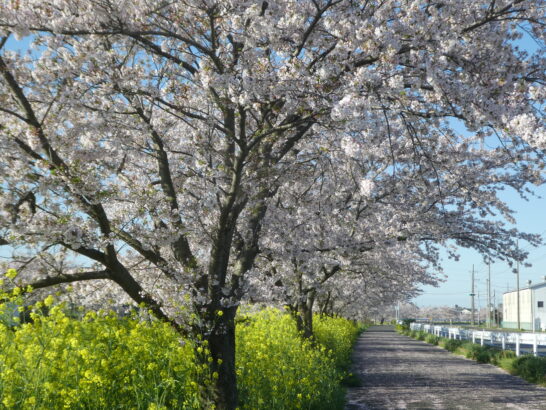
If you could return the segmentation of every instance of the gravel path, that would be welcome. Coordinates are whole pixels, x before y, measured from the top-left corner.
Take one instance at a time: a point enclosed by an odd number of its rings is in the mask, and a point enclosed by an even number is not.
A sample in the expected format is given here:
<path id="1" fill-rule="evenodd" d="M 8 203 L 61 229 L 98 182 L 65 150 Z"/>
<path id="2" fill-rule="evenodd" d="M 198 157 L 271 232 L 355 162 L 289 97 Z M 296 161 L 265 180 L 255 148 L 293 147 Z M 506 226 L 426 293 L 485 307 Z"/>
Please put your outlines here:
<path id="1" fill-rule="evenodd" d="M 359 376 L 362 387 L 348 388 L 346 410 L 366 409 L 370 410 L 383 409 L 447 409 L 475 410 L 520 409 L 525 410 L 546 409 L 546 388 L 535 386 L 492 365 L 478 363 L 452 354 L 443 349 L 396 333 L 391 326 L 374 326 L 365 331 L 358 341 L 353 354 L 353 373 Z"/>

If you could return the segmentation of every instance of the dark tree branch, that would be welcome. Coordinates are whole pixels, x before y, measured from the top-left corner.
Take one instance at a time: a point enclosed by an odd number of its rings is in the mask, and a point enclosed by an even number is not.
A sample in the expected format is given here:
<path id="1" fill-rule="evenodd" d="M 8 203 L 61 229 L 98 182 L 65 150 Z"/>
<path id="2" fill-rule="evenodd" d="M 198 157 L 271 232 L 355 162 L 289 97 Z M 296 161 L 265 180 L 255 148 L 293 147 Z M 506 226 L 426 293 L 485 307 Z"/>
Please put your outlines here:
<path id="1" fill-rule="evenodd" d="M 75 248 L 70 245 L 62 241 L 57 243 L 74 252 L 87 257 L 100 263 L 106 265 L 108 261 L 106 254 L 98 250 L 81 246 L 79 248 Z"/>
<path id="2" fill-rule="evenodd" d="M 20 286 L 23 290 L 30 286 L 34 289 L 40 289 L 49 287 L 61 284 L 81 281 L 85 281 L 103 279 L 110 279 L 110 270 L 103 270 L 99 271 L 92 271 L 69 274 L 60 274 L 56 276 L 49 276 L 43 279 L 38 280 L 34 282 L 27 283 Z"/>
<path id="3" fill-rule="evenodd" d="M 51 162 L 50 168 L 59 170 L 69 176 L 69 167 L 59 156 L 50 144 L 43 131 L 42 125 L 38 120 L 32 106 L 15 78 L 9 70 L 2 57 L 0 55 L 0 71 L 12 93 L 24 111 L 26 115 L 27 122 L 40 141 L 42 148 Z M 104 210 L 101 204 L 92 204 L 88 199 L 81 195 L 75 194 L 78 199 L 88 210 L 90 214 L 98 223 L 103 234 L 107 235 L 111 233 L 110 223 Z M 42 159 L 41 156 L 34 151 L 24 143 L 17 141 L 18 144 L 35 159 Z"/>
<path id="4" fill-rule="evenodd" d="M 3 48 L 7 41 L 9 37 L 9 33 L 8 35 L 0 37 L 0 51 Z"/>
<path id="5" fill-rule="evenodd" d="M 17 286 L 23 293 L 28 293 L 33 290 L 46 288 L 61 284 L 81 281 L 85 281 L 103 279 L 111 279 L 109 270 L 103 270 L 101 271 L 92 271 L 69 274 L 60 274 L 56 276 L 51 276 L 32 282 L 21 284 Z M 13 293 L 14 288 L 3 291 L 9 295 Z M 0 297 L 0 302 L 1 302 L 6 300 Z M 30 288 L 31 290 L 26 290 Z"/>
<path id="6" fill-rule="evenodd" d="M 341 270 L 341 266 L 340 265 L 336 265 L 329 270 L 329 272 L 324 266 L 323 269 L 324 275 L 323 277 L 320 281 L 321 284 L 323 284 L 328 280 L 336 273 Z"/>
<path id="7" fill-rule="evenodd" d="M 484 25 L 494 21 L 503 15 L 525 10 L 519 9 L 512 9 L 512 7 L 525 1 L 526 0 L 517 0 L 499 10 L 493 12 L 490 8 L 487 12 L 486 17 L 480 21 L 472 25 L 465 28 L 460 32 L 467 33 L 476 29 Z"/>
<path id="8" fill-rule="evenodd" d="M 276 156 L 276 161 L 280 161 L 295 145 L 295 144 L 301 140 L 310 128 L 314 125 L 315 121 L 310 119 L 308 122 L 303 124 L 296 128 L 295 133 L 289 138 L 287 140 L 281 148 Z"/>
<path id="9" fill-rule="evenodd" d="M 160 46 L 149 40 L 137 34 L 134 34 L 130 36 L 146 48 L 151 50 L 157 54 L 170 60 L 181 66 L 193 75 L 197 72 L 197 69 L 186 62 L 171 54 L 163 51 Z"/>
<path id="10" fill-rule="evenodd" d="M 178 213 L 179 207 L 177 199 L 177 195 L 172 178 L 168 156 L 162 139 L 158 132 L 154 129 L 149 118 L 140 107 L 135 106 L 136 111 L 140 117 L 148 126 L 153 141 L 156 147 L 158 171 L 161 183 L 161 187 L 173 213 Z M 194 268 L 196 264 L 195 258 L 190 248 L 189 242 L 182 232 L 184 227 L 179 215 L 178 214 L 174 223 L 175 227 L 180 233 L 178 237 L 171 247 L 176 259 L 185 266 L 190 268 Z"/>
<path id="11" fill-rule="evenodd" d="M 322 16 L 328 9 L 341 2 L 341 0 L 335 1 L 330 0 L 323 8 L 318 7 L 316 2 L 315 6 L 317 9 L 316 15 L 314 16 L 312 21 L 307 28 L 302 37 L 300 44 L 296 50 L 293 54 L 296 58 L 301 52 L 305 46 L 310 36 L 313 32 L 318 23 L 322 17 Z"/>
<path id="12" fill-rule="evenodd" d="M 12 110 L 8 109 L 4 107 L 0 107 L 0 111 L 8 114 L 14 116 L 20 120 L 26 123 L 28 123 L 28 122 L 27 118 L 26 118 L 20 114 Z"/>

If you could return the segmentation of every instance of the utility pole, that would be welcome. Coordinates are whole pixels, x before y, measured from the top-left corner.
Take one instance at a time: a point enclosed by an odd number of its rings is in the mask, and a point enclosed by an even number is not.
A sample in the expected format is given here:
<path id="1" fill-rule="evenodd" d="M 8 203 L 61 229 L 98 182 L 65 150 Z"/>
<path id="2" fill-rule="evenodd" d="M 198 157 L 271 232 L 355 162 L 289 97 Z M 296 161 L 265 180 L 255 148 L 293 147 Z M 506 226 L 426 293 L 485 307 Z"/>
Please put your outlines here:
<path id="1" fill-rule="evenodd" d="M 482 307 L 480 303 L 480 289 L 478 289 L 478 322 L 478 326 L 480 326 L 481 320 L 481 313 Z"/>
<path id="2" fill-rule="evenodd" d="M 528 285 L 531 301 L 531 329 L 534 333 L 535 331 L 535 310 L 534 308 L 535 304 L 531 287 L 532 281 L 530 280 L 528 280 Z"/>
<path id="3" fill-rule="evenodd" d="M 471 300 L 471 325 L 475 325 L 475 299 L 474 276 L 474 265 L 472 265 L 472 275 L 471 294 L 470 292 Z"/>
<path id="4" fill-rule="evenodd" d="M 491 270 L 490 261 L 488 258 L 488 270 L 487 291 L 487 325 L 490 329 L 491 327 Z"/>
<path id="5" fill-rule="evenodd" d="M 516 262 L 516 266 L 517 284 L 517 329 L 521 329 L 520 316 L 520 293 L 519 278 L 520 274 L 519 269 L 519 258 Z M 517 240 L 517 244 L 516 242 L 518 252 L 519 254 L 519 243 Z"/>
<path id="6" fill-rule="evenodd" d="M 499 316 L 497 311 L 496 296 L 496 291 L 494 288 L 493 293 L 493 305 L 494 323 L 495 327 L 500 327 L 500 323 L 498 320 Z"/>
<path id="7" fill-rule="evenodd" d="M 490 297 L 490 290 L 489 279 L 486 279 L 486 288 L 487 292 L 486 297 L 486 327 L 490 328 L 491 326 Z"/>

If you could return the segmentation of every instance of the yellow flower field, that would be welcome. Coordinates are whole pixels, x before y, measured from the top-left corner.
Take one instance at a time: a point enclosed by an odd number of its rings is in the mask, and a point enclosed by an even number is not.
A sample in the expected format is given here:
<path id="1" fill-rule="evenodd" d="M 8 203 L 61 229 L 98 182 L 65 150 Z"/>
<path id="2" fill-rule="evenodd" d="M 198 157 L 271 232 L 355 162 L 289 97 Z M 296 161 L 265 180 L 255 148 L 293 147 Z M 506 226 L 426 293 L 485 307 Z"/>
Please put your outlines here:
<path id="1" fill-rule="evenodd" d="M 209 372 L 206 343 L 196 348 L 192 342 L 183 339 L 168 325 L 155 320 L 143 320 L 136 317 L 121 318 L 112 313 L 100 312 L 89 312 L 81 319 L 70 318 L 64 311 L 63 304 L 57 304 L 51 296 L 42 303 L 38 303 L 31 315 L 34 322 L 17 325 L 0 324 L 0 408 L 43 409 L 79 408 L 84 409 L 198 409 L 210 406 L 212 380 L 216 375 Z M 357 327 L 347 320 L 338 318 L 316 318 L 316 339 L 311 341 L 302 340 L 290 315 L 275 309 L 267 309 L 256 313 L 239 315 L 237 329 L 237 373 L 241 409 L 332 409 L 342 406 L 343 392 L 340 384 L 353 342 L 358 332 Z M 0 305 L 0 317 L 5 317 L 10 310 L 9 302 Z M 48 315 L 39 313 L 43 305 L 50 305 Z M 205 358 L 205 363 L 196 360 L 196 353 Z M 16 297 L 12 303 L 20 302 Z"/>

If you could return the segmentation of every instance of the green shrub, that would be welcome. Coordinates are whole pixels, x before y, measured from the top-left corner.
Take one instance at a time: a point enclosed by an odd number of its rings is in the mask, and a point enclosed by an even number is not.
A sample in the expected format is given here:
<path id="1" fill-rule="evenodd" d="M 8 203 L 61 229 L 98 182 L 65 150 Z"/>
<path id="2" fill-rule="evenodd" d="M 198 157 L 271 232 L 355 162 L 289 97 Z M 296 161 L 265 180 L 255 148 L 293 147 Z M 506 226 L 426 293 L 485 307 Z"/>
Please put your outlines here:
<path id="1" fill-rule="evenodd" d="M 443 342 L 443 347 L 447 350 L 451 352 L 454 352 L 463 345 L 464 342 L 462 340 L 454 339 L 448 339 Z"/>
<path id="2" fill-rule="evenodd" d="M 502 351 L 499 349 L 485 345 L 483 346 L 473 343 L 467 347 L 465 346 L 467 351 L 466 353 L 466 357 L 475 360 L 480 363 L 485 363 L 496 362 Z"/>
<path id="3" fill-rule="evenodd" d="M 362 382 L 360 378 L 356 375 L 352 373 L 348 373 L 344 378 L 342 382 L 343 386 L 348 387 L 362 387 Z"/>
<path id="4" fill-rule="evenodd" d="M 441 338 L 437 336 L 432 334 L 427 334 L 425 338 L 425 341 L 430 344 L 437 345 L 439 344 L 440 339 Z"/>
<path id="5" fill-rule="evenodd" d="M 511 371 L 511 362 L 517 357 L 514 351 L 502 350 L 498 348 L 494 349 L 494 353 L 491 357 L 490 362 L 495 365 L 506 369 L 507 370 Z"/>
<path id="6" fill-rule="evenodd" d="M 501 350 L 498 357 L 501 358 L 513 358 L 515 359 L 517 357 L 515 352 L 513 351 L 505 350 Z"/>
<path id="7" fill-rule="evenodd" d="M 535 357 L 531 355 L 526 355 L 519 357 L 513 361 L 512 366 L 513 373 L 521 377 L 530 382 L 535 383 L 546 383 L 546 357 Z"/>
<path id="8" fill-rule="evenodd" d="M 417 334 L 417 340 L 424 341 L 425 341 L 426 336 L 427 338 L 428 333 L 422 331 L 418 331 Z"/>
<path id="9" fill-rule="evenodd" d="M 418 340 L 422 341 L 426 341 L 427 337 L 430 336 L 434 336 L 424 331 L 409 330 L 403 329 L 399 332 L 401 333 Z"/>
<path id="10" fill-rule="evenodd" d="M 401 324 L 397 324 L 396 327 L 399 332 L 408 331 L 410 331 L 410 324 L 413 322 L 415 322 L 415 319 L 403 319 Z"/>

